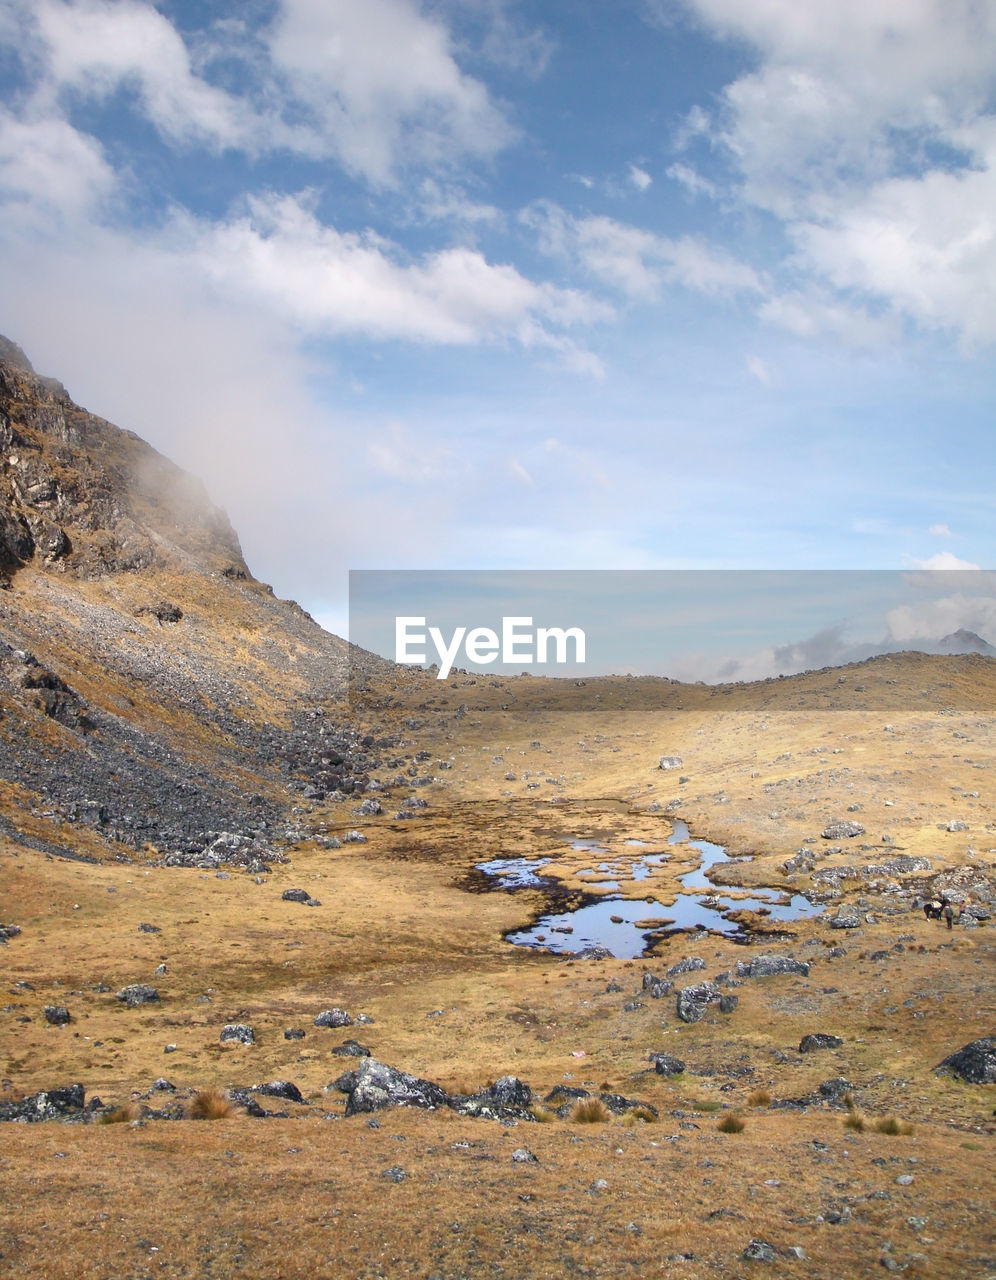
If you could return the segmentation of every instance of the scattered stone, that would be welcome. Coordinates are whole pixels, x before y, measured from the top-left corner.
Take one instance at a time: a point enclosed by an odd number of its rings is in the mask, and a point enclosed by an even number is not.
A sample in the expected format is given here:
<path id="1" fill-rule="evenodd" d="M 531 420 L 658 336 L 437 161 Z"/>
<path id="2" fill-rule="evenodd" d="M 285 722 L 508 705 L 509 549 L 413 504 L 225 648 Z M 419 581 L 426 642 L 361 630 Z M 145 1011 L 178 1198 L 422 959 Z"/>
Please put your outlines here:
<path id="1" fill-rule="evenodd" d="M 56 1026 L 61 1026 L 68 1025 L 71 1020 L 70 1011 L 64 1006 L 46 1006 L 43 1011 L 45 1019 L 49 1024 Z"/>
<path id="2" fill-rule="evenodd" d="M 683 1073 L 686 1069 L 685 1063 L 678 1058 L 665 1052 L 659 1052 L 650 1054 L 650 1059 L 654 1064 L 656 1073 L 666 1076 L 671 1076 Z"/>
<path id="3" fill-rule="evenodd" d="M 774 1246 L 767 1242 L 757 1239 L 752 1239 L 741 1254 L 741 1258 L 748 1261 L 772 1262 L 777 1259 L 778 1252 Z"/>
<path id="4" fill-rule="evenodd" d="M 349 1077 L 350 1088 L 342 1090 L 347 1093 L 346 1116 L 375 1111 L 393 1106 L 415 1106 L 431 1109 L 447 1105 L 448 1099 L 445 1089 L 433 1082 L 423 1080 L 369 1057 L 360 1060 L 355 1070 L 340 1078 L 344 1080 Z"/>
<path id="5" fill-rule="evenodd" d="M 320 1012 L 314 1019 L 315 1027 L 338 1028 L 347 1027 L 353 1025 L 353 1019 L 349 1014 L 337 1007 Z"/>
<path id="6" fill-rule="evenodd" d="M 996 1037 L 983 1037 L 966 1045 L 942 1061 L 936 1070 L 949 1072 L 968 1082 L 976 1084 L 985 1084 L 996 1083 Z"/>
<path id="7" fill-rule="evenodd" d="M 730 1014 L 735 1011 L 739 1003 L 739 997 L 734 994 L 725 994 L 720 997 L 719 1006 L 720 1012 L 725 1015 Z"/>
<path id="8" fill-rule="evenodd" d="M 176 1086 L 163 1077 L 158 1077 L 152 1085 L 150 1092 L 159 1091 L 173 1093 L 177 1091 Z"/>
<path id="9" fill-rule="evenodd" d="M 704 970 L 706 967 L 705 961 L 699 957 L 685 957 L 669 967 L 667 971 L 668 979 L 688 972 Z"/>
<path id="10" fill-rule="evenodd" d="M 356 1057 L 369 1057 L 371 1051 L 354 1039 L 349 1039 L 333 1049 L 332 1052 L 333 1056 Z"/>
<path id="11" fill-rule="evenodd" d="M 157 934 L 161 932 L 161 928 L 150 923 L 144 922 L 140 922 L 138 926 L 138 931 L 150 934 Z"/>
<path id="12" fill-rule="evenodd" d="M 853 929 L 860 928 L 862 921 L 859 909 L 852 904 L 842 904 L 835 915 L 829 919 L 829 928 L 834 929 Z"/>
<path id="13" fill-rule="evenodd" d="M 722 997 L 720 991 L 714 983 L 708 981 L 679 990 L 677 998 L 677 1013 L 679 1018 L 686 1023 L 693 1023 L 702 1019 L 709 1004 L 718 1003 Z"/>
<path id="14" fill-rule="evenodd" d="M 406 1172 L 401 1166 L 392 1166 L 384 1171 L 382 1176 L 386 1179 L 394 1183 L 399 1184 L 405 1180 L 407 1176 Z"/>
<path id="15" fill-rule="evenodd" d="M 851 1090 L 852 1085 L 846 1078 L 839 1076 L 821 1082 L 818 1088 L 820 1095 L 834 1101 L 839 1101 Z"/>
<path id="16" fill-rule="evenodd" d="M 847 838 L 852 838 L 865 833 L 865 828 L 859 823 L 852 821 L 838 821 L 829 824 L 822 832 L 822 838 L 832 840 Z"/>
<path id="17" fill-rule="evenodd" d="M 296 902 L 304 904 L 309 903 L 311 899 L 311 895 L 306 890 L 299 888 L 290 888 L 282 892 L 282 900 Z"/>
<path id="18" fill-rule="evenodd" d="M 303 1104 L 304 1099 L 299 1089 L 293 1082 L 280 1080 L 253 1086 L 252 1092 L 272 1097 L 276 1097 Z"/>
<path id="19" fill-rule="evenodd" d="M 306 1032 L 300 1028 L 286 1028 L 283 1033 L 285 1040 L 300 1040 L 305 1038 Z"/>
<path id="20" fill-rule="evenodd" d="M 526 1148 L 518 1148 L 512 1152 L 511 1158 L 514 1163 L 538 1163 L 538 1157 Z"/>
<path id="21" fill-rule="evenodd" d="M 159 1002 L 160 998 L 157 988 L 144 984 L 135 984 L 124 987 L 116 993 L 116 998 L 130 1008 L 148 1003 Z"/>
<path id="22" fill-rule="evenodd" d="M 251 1045 L 255 1043 L 254 1029 L 246 1024 L 226 1024 L 219 1035 L 222 1043 L 231 1042 Z"/>
<path id="23" fill-rule="evenodd" d="M 808 977 L 810 970 L 809 964 L 787 956 L 761 955 L 750 960 L 737 962 L 735 972 L 739 978 L 763 978 L 787 973 Z"/>
<path id="24" fill-rule="evenodd" d="M 844 1042 L 842 1038 L 828 1033 L 810 1033 L 803 1037 L 799 1046 L 799 1053 L 807 1053 L 815 1051 L 838 1048 L 842 1046 Z"/>
<path id="25" fill-rule="evenodd" d="M 682 767 L 683 762 L 681 757 L 676 755 L 663 755 L 659 757 L 659 769 L 666 771 Z"/>
<path id="26" fill-rule="evenodd" d="M 31 1123 L 72 1117 L 84 1109 L 84 1089 L 82 1084 L 78 1084 L 42 1091 L 30 1097 L 14 1102 L 0 1103 L 0 1121 L 18 1121 Z"/>

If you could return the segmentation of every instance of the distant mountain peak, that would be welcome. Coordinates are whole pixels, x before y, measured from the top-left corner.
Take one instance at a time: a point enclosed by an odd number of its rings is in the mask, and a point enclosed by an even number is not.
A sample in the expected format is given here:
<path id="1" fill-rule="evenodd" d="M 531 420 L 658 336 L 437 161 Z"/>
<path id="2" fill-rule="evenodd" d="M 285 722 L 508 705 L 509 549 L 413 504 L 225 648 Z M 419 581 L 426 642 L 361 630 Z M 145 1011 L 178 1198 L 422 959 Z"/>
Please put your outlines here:
<path id="1" fill-rule="evenodd" d="M 936 642 L 935 649 L 938 653 L 962 654 L 967 653 L 977 653 L 987 656 L 996 656 L 996 648 L 976 633 L 964 628 L 960 628 Z"/>

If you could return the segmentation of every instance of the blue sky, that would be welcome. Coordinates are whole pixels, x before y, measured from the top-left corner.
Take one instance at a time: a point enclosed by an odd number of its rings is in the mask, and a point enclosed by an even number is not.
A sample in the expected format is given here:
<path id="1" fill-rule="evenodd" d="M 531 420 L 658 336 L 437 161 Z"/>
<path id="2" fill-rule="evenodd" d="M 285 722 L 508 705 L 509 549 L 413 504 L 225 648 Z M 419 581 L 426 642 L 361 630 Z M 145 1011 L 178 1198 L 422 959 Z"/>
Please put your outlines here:
<path id="1" fill-rule="evenodd" d="M 203 478 L 236 525 L 253 571 L 340 631 L 345 625 L 347 569 L 993 568 L 996 239 L 996 9 L 986 0 L 529 0 L 161 0 L 0 0 L 0 327 L 86 406 L 137 432 Z"/>

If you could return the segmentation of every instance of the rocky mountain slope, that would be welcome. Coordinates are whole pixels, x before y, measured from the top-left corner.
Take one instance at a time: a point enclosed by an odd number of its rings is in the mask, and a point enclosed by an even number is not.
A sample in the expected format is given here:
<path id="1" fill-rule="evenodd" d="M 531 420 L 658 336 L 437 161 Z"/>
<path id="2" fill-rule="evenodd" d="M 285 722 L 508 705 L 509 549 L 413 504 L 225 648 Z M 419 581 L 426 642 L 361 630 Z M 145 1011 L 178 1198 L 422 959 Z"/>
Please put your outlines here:
<path id="1" fill-rule="evenodd" d="M 324 631 L 294 603 L 276 599 L 270 588 L 252 578 L 228 518 L 210 502 L 202 486 L 139 438 L 79 408 L 59 382 L 38 375 L 17 345 L 0 337 L 0 814 L 0 830 L 20 841 L 63 856 L 98 857 L 135 848 L 195 858 L 212 845 L 225 861 L 270 857 L 297 790 L 362 791 L 380 762 L 373 742 L 347 727 L 342 713 L 349 674 L 362 680 L 379 662 Z M 65 823 L 76 827 L 71 842 L 65 838 Z"/>

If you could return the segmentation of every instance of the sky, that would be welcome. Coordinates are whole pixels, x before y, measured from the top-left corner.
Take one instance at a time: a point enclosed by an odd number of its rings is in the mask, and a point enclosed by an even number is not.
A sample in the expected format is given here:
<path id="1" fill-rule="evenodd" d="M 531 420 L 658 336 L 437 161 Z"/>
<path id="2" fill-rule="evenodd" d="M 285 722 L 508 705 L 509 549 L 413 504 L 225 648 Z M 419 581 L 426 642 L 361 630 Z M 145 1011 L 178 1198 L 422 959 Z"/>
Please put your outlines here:
<path id="1" fill-rule="evenodd" d="M 252 571 L 340 634 L 345 629 L 348 570 L 950 569 L 996 567 L 992 510 L 996 481 L 996 5 L 984 0 L 260 0 L 0 0 L 0 329 L 87 408 L 139 434 L 204 480 L 237 529 Z"/>

